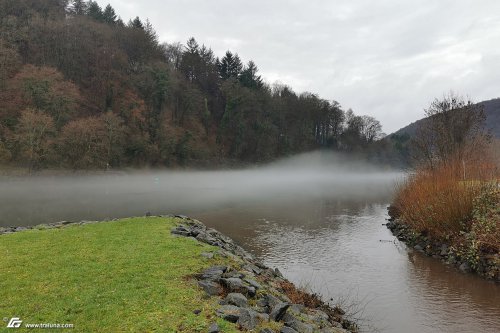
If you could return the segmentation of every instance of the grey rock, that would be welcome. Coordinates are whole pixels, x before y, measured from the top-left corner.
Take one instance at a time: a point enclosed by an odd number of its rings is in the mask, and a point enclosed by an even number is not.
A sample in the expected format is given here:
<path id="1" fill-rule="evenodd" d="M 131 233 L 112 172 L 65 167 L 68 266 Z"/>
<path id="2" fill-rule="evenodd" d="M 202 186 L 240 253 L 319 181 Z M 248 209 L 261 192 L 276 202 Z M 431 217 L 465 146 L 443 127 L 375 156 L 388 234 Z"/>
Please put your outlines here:
<path id="1" fill-rule="evenodd" d="M 254 297 L 256 294 L 256 289 L 254 287 L 250 286 L 249 285 L 246 289 L 246 294 L 251 297 Z"/>
<path id="2" fill-rule="evenodd" d="M 298 318 L 291 314 L 292 313 L 286 312 L 282 319 L 286 326 L 293 328 L 295 330 L 300 333 L 313 333 L 314 330 L 312 325 L 303 322 Z"/>
<path id="3" fill-rule="evenodd" d="M 171 232 L 172 234 L 186 237 L 190 236 L 190 233 L 187 231 L 180 230 L 176 229 L 173 229 Z"/>
<path id="4" fill-rule="evenodd" d="M 282 278 L 283 276 L 279 269 L 277 267 L 276 269 L 275 267 L 274 272 L 275 277 L 280 277 Z"/>
<path id="5" fill-rule="evenodd" d="M 259 261 L 255 261 L 253 262 L 255 266 L 259 267 L 261 269 L 266 269 L 270 268 L 268 267 Z"/>
<path id="6" fill-rule="evenodd" d="M 305 306 L 301 304 L 292 304 L 289 309 L 288 312 L 294 314 L 298 315 L 305 311 Z"/>
<path id="7" fill-rule="evenodd" d="M 264 297 L 264 301 L 266 302 L 266 306 L 270 307 L 271 309 L 275 307 L 277 305 L 281 303 L 282 303 L 282 301 L 276 297 L 270 294 L 266 294 Z"/>
<path id="8" fill-rule="evenodd" d="M 269 307 L 265 307 L 257 306 L 253 308 L 258 312 L 262 314 L 266 314 L 266 315 L 270 312 Z"/>
<path id="9" fill-rule="evenodd" d="M 312 325 L 304 323 L 298 319 L 296 318 L 294 318 L 294 320 L 287 321 L 286 320 L 285 325 L 292 328 L 299 333 L 313 333 L 314 330 Z"/>
<path id="10" fill-rule="evenodd" d="M 201 256 L 208 259 L 212 259 L 214 256 L 214 254 L 209 252 L 203 252 L 205 253 L 201 253 Z"/>
<path id="11" fill-rule="evenodd" d="M 243 328 L 247 330 L 251 330 L 255 328 L 257 325 L 257 314 L 254 310 L 248 309 L 240 308 L 239 317 L 237 323 Z"/>
<path id="12" fill-rule="evenodd" d="M 262 269 L 253 264 L 249 263 L 251 264 L 247 264 L 242 267 L 245 270 L 249 272 L 252 272 L 258 275 L 260 275 L 262 273 Z"/>
<path id="13" fill-rule="evenodd" d="M 227 270 L 227 266 L 214 266 L 204 270 L 201 277 L 202 279 L 216 281 L 214 280 L 219 280 L 223 273 Z"/>
<path id="14" fill-rule="evenodd" d="M 262 322 L 268 322 L 270 318 L 268 314 L 264 313 L 261 313 L 257 312 L 257 318 Z"/>
<path id="15" fill-rule="evenodd" d="M 217 309 L 216 314 L 220 317 L 230 322 L 236 323 L 238 320 L 240 316 L 240 310 L 241 309 L 236 306 L 232 305 L 224 305 Z"/>
<path id="16" fill-rule="evenodd" d="M 459 266 L 459 269 L 464 272 L 470 272 L 471 270 L 471 268 L 469 264 L 465 262 L 463 263 Z"/>
<path id="17" fill-rule="evenodd" d="M 312 315 L 311 317 L 313 321 L 317 323 L 321 323 L 328 322 L 329 320 L 329 315 L 324 312 L 320 310 L 314 310 Z"/>
<path id="18" fill-rule="evenodd" d="M 263 276 L 270 278 L 274 278 L 275 276 L 275 272 L 274 270 L 269 268 L 270 269 L 263 270 L 261 274 Z"/>
<path id="19" fill-rule="evenodd" d="M 243 281 L 239 278 L 223 278 L 219 280 L 222 284 L 232 292 L 238 292 L 252 297 L 255 296 L 256 292 L 255 288 L 250 286 L 245 285 Z"/>
<path id="20" fill-rule="evenodd" d="M 268 305 L 268 301 L 266 296 L 259 298 L 256 303 L 257 306 L 262 307 L 267 307 Z"/>
<path id="21" fill-rule="evenodd" d="M 273 307 L 270 314 L 270 319 L 275 321 L 279 321 L 282 319 L 290 305 L 289 303 L 279 303 Z"/>
<path id="22" fill-rule="evenodd" d="M 207 234 L 208 233 L 212 235 L 215 235 L 216 236 L 221 234 L 216 230 L 212 228 L 208 228 L 207 230 Z"/>
<path id="23" fill-rule="evenodd" d="M 294 315 L 289 312 L 291 311 L 289 311 L 285 312 L 285 313 L 282 318 L 281 318 L 284 323 L 289 322 L 290 322 L 296 319 Z"/>
<path id="24" fill-rule="evenodd" d="M 178 225 L 176 228 L 176 230 L 190 232 L 190 229 L 184 225 Z"/>
<path id="25" fill-rule="evenodd" d="M 222 277 L 225 278 L 233 278 L 242 279 L 246 276 L 244 274 L 236 271 L 230 271 L 232 272 L 228 272 L 224 273 Z"/>
<path id="26" fill-rule="evenodd" d="M 243 280 L 253 287 L 257 289 L 261 289 L 262 287 L 258 282 L 252 279 L 247 278 Z"/>
<path id="27" fill-rule="evenodd" d="M 202 231 L 203 233 L 203 230 L 197 227 L 193 227 L 190 229 L 190 233 L 193 237 L 197 237 Z"/>
<path id="28" fill-rule="evenodd" d="M 298 333 L 297 331 L 292 328 L 285 326 L 280 330 L 280 333 Z"/>
<path id="29" fill-rule="evenodd" d="M 246 297 L 243 294 L 239 293 L 231 293 L 227 295 L 225 299 L 226 304 L 229 304 L 234 305 L 240 307 L 248 307 L 248 301 Z"/>
<path id="30" fill-rule="evenodd" d="M 220 285 L 212 281 L 202 280 L 197 282 L 199 283 L 198 284 L 208 295 L 213 296 L 219 295 L 221 290 Z"/>
<path id="31" fill-rule="evenodd" d="M 243 282 L 240 278 L 222 278 L 221 280 L 222 284 L 232 291 L 236 291 L 245 290 L 245 286 Z"/>
<path id="32" fill-rule="evenodd" d="M 414 249 L 418 251 L 423 251 L 423 247 L 419 244 L 418 244 L 414 246 Z"/>
<path id="33" fill-rule="evenodd" d="M 339 322 L 334 321 L 334 322 L 329 323 L 335 328 L 343 328 L 342 324 Z"/>
<path id="34" fill-rule="evenodd" d="M 212 323 L 209 327 L 208 329 L 208 333 L 218 333 L 220 332 L 220 328 L 219 327 L 216 323 Z"/>
<path id="35" fill-rule="evenodd" d="M 260 262 L 256 261 L 254 262 L 255 266 L 260 267 L 258 268 L 265 270 L 269 268 L 264 264 Z"/>
<path id="36" fill-rule="evenodd" d="M 210 245 L 214 245 L 218 244 L 215 238 L 211 237 L 211 236 L 204 232 L 200 232 L 196 237 L 197 240 L 201 242 L 206 243 Z"/>

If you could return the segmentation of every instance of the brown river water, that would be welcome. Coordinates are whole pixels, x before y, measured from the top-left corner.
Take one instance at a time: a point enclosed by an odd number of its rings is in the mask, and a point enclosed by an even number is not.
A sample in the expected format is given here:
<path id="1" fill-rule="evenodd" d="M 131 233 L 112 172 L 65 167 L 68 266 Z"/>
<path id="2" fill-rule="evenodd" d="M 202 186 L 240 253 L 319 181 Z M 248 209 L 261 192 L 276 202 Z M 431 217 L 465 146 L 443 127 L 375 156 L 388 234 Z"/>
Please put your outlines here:
<path id="1" fill-rule="evenodd" d="M 271 267 L 278 267 L 290 280 L 319 294 L 334 304 L 338 303 L 359 322 L 365 332 L 409 333 L 460 332 L 500 333 L 500 286 L 469 274 L 464 274 L 438 261 L 407 249 L 404 244 L 398 242 L 384 225 L 395 182 L 401 179 L 402 174 L 356 168 L 350 165 L 336 168 L 307 168 L 295 161 L 292 169 L 282 165 L 265 169 L 213 172 L 169 173 L 170 172 L 125 175 L 0 179 L 0 226 L 19 226 L 67 220 L 77 221 L 143 215 L 147 212 L 154 214 L 183 214 L 193 216 L 233 238 Z"/>
<path id="2" fill-rule="evenodd" d="M 197 215 L 201 220 L 232 237 L 272 267 L 277 267 L 292 281 L 322 295 L 326 299 L 333 298 L 334 304 L 339 303 L 360 323 L 366 332 L 408 332 L 422 333 L 447 332 L 452 333 L 465 332 L 500 332 L 500 286 L 469 274 L 465 274 L 434 259 L 409 250 L 393 236 L 385 226 L 387 202 L 367 201 L 341 201 L 324 199 L 319 201 L 262 204 L 258 206 L 226 209 Z"/>

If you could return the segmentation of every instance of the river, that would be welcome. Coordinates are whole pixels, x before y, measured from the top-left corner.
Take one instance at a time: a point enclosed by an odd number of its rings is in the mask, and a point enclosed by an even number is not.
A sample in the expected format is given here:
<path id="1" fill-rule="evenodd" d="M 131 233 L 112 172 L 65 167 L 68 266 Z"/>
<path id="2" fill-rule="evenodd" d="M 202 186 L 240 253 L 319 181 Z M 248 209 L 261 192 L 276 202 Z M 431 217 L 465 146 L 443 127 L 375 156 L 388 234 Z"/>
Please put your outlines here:
<path id="1" fill-rule="evenodd" d="M 271 267 L 277 267 L 293 282 L 340 304 L 358 321 L 366 332 L 407 332 L 411 333 L 458 332 L 495 333 L 500 326 L 500 286 L 469 274 L 464 274 L 436 260 L 407 249 L 404 244 L 398 242 L 385 226 L 387 215 L 386 209 L 390 201 L 395 182 L 402 178 L 401 174 L 346 164 L 336 167 L 311 166 L 309 155 L 306 165 L 297 160 L 290 164 L 277 164 L 270 167 L 236 171 L 190 172 L 180 173 L 156 172 L 94 176 L 11 178 L 0 179 L 0 226 L 32 225 L 63 220 L 101 219 L 143 215 L 147 212 L 154 214 L 185 214 L 195 217 L 233 238 Z"/>

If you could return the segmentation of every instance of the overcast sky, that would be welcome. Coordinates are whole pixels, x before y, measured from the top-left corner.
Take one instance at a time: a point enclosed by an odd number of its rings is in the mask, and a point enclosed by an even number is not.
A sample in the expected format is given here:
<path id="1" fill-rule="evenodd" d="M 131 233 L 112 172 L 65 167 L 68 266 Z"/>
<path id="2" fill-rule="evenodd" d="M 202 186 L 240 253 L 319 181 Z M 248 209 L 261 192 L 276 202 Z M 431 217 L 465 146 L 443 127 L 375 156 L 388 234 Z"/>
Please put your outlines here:
<path id="1" fill-rule="evenodd" d="M 424 108 L 435 98 L 451 90 L 469 96 L 476 101 L 500 97 L 500 0 L 249 0 L 108 0 L 125 22 L 136 16 L 149 19 L 164 42 L 184 42 L 193 35 L 200 44 L 210 46 L 219 57 L 228 49 L 239 54 L 243 61 L 255 60 L 262 76 L 270 83 L 277 81 L 290 85 L 297 92 L 308 91 L 319 94 L 322 98 L 338 100 L 345 109 L 351 108 L 358 114 L 372 115 L 381 121 L 386 133 L 390 133 L 422 117 Z M 105 5 L 107 0 L 99 0 L 101 5 Z"/>

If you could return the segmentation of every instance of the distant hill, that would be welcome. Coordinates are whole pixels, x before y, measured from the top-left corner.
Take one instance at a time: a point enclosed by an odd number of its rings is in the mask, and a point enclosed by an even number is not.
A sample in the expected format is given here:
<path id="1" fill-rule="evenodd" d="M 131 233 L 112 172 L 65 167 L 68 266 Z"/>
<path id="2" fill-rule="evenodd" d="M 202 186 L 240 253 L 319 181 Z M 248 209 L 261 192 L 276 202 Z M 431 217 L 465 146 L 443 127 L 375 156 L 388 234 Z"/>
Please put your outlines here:
<path id="1" fill-rule="evenodd" d="M 484 111 L 486 116 L 485 127 L 490 131 L 493 136 L 500 139 L 500 98 L 485 101 L 478 103 L 484 106 Z M 404 137 L 408 136 L 411 137 L 415 134 L 418 127 L 425 118 L 412 123 L 390 135 L 391 137 L 394 136 Z"/>
<path id="2" fill-rule="evenodd" d="M 411 139 L 415 134 L 418 128 L 427 118 L 423 118 L 406 126 L 391 134 L 382 140 L 386 145 L 388 152 L 385 152 L 386 156 L 385 159 L 390 161 L 392 165 L 404 168 L 412 165 L 411 150 Z M 484 106 L 485 116 L 486 116 L 485 127 L 491 132 L 492 136 L 500 140 L 500 98 L 498 98 L 478 103 Z"/>

